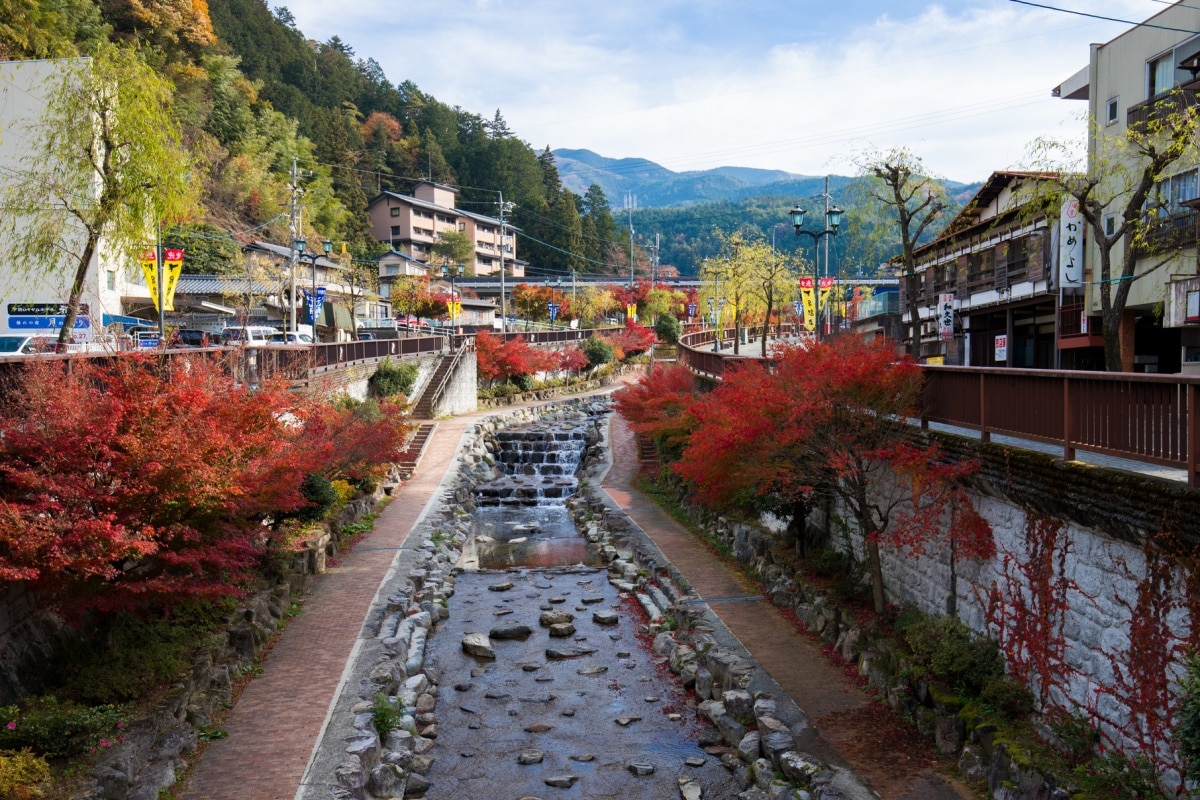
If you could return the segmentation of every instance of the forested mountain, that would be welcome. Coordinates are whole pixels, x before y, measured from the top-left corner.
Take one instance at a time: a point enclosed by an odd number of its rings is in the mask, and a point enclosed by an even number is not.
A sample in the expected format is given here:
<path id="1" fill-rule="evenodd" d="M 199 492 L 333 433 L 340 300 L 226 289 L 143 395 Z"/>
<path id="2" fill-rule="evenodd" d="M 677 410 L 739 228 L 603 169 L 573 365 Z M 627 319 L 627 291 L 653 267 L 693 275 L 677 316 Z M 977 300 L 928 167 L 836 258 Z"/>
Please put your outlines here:
<path id="1" fill-rule="evenodd" d="M 500 198 L 515 204 L 509 218 L 520 231 L 518 254 L 530 263 L 529 276 L 587 273 L 628 274 L 628 216 L 617 210 L 630 190 L 644 210 L 632 214 L 638 243 L 633 256 L 643 271 L 655 232 L 664 237 L 659 261 L 689 274 L 719 252 L 714 228 L 762 236 L 790 249 L 809 240 L 797 241 L 786 226 L 788 207 L 823 190 L 824 180 L 776 171 L 732 167 L 678 174 L 643 159 L 607 159 L 585 150 L 538 151 L 509 129 L 499 109 L 490 117 L 442 103 L 407 80 L 392 81 L 372 58 L 361 58 L 336 35 L 322 43 L 306 37 L 284 6 L 272 11 L 264 0 L 155 0 L 0 0 L 0 58 L 50 58 L 90 53 L 100 41 L 111 40 L 136 51 L 169 85 L 175 120 L 193 160 L 189 171 L 200 185 L 203 208 L 167 231 L 167 243 L 187 247 L 189 270 L 241 269 L 233 234 L 287 244 L 290 238 L 287 213 L 293 195 L 290 176 L 294 159 L 301 174 L 302 236 L 344 243 L 353 257 L 367 260 L 382 249 L 367 233 L 365 209 L 369 199 L 384 189 L 410 193 L 415 179 L 429 179 L 459 187 L 459 207 L 491 216 L 498 215 Z M 843 262 L 868 271 L 891 254 L 885 231 L 854 216 L 856 181 L 838 176 L 831 180 L 831 194 L 850 211 L 843 231 L 832 243 Z"/>
<path id="2" fill-rule="evenodd" d="M 583 192 L 592 184 L 597 184 L 619 206 L 623 206 L 627 195 L 635 198 L 637 207 L 657 207 L 744 198 L 755 194 L 772 193 L 764 188 L 783 181 L 805 180 L 805 177 L 783 171 L 736 167 L 723 167 L 700 171 L 674 172 L 650 160 L 633 158 L 613 159 L 596 154 L 592 151 L 559 148 L 553 152 L 563 184 L 572 191 Z"/>

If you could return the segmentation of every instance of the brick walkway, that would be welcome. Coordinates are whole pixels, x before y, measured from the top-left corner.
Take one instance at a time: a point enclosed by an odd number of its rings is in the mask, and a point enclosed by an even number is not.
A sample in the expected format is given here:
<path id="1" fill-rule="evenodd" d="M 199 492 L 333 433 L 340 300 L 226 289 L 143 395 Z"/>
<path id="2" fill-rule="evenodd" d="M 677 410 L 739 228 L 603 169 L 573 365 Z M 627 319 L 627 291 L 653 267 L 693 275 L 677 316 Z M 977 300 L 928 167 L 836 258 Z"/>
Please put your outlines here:
<path id="1" fill-rule="evenodd" d="M 230 736 L 210 743 L 197 765 L 182 800 L 294 800 L 315 744 L 319 741 L 329 708 L 335 699 L 344 670 L 354 654 L 361 627 L 377 591 L 396 554 L 446 474 L 464 431 L 479 415 L 439 422 L 416 472 L 377 519 L 373 530 L 319 580 L 304 601 L 302 613 L 292 620 L 263 663 L 263 674 L 249 683 L 224 725 Z"/>
<path id="2" fill-rule="evenodd" d="M 883 758 L 883 753 L 868 754 L 867 758 L 842 743 L 843 737 L 832 721 L 839 714 L 867 708 L 868 697 L 824 656 L 816 645 L 793 627 L 769 601 L 758 599 L 760 588 L 718 559 L 691 533 L 630 485 L 639 467 L 635 438 L 619 415 L 614 415 L 611 430 L 613 464 L 602 486 L 683 575 L 762 668 L 805 713 L 815 728 L 814 736 L 800 744 L 818 757 L 850 766 L 867 779 L 885 800 L 958 800 L 973 796 L 957 789 L 925 770 L 905 770 Z"/>

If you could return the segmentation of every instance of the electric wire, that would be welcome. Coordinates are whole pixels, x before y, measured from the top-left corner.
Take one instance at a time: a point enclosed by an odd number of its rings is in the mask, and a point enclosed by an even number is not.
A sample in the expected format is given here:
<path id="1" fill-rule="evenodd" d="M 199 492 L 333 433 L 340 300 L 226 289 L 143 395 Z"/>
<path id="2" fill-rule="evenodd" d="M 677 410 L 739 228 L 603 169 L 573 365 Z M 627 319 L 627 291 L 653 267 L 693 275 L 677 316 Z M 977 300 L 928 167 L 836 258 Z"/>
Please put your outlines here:
<path id="1" fill-rule="evenodd" d="M 1023 5 L 1063 13 L 1112 22 L 1120 23 L 1142 28 L 1149 28 L 1191 34 L 1200 34 L 1200 31 L 1190 29 L 1167 26 L 1146 22 L 1138 22 L 1084 12 L 1022 0 L 1009 0 L 1010 2 Z"/>

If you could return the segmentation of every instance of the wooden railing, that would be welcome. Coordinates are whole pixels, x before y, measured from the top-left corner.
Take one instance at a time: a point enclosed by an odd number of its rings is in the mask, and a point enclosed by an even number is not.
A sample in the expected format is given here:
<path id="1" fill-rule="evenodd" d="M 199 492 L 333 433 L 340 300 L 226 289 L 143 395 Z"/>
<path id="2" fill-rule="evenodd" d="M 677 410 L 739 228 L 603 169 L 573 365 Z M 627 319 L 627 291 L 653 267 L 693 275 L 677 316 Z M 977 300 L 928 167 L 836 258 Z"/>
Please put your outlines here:
<path id="1" fill-rule="evenodd" d="M 986 442 L 994 432 L 1061 445 L 1064 459 L 1073 460 L 1077 449 L 1184 469 L 1192 486 L 1198 485 L 1197 458 L 1200 440 L 1196 407 L 1200 377 L 1173 375 L 926 366 L 924 370 L 921 423 L 938 422 L 978 430 Z"/>
<path id="2" fill-rule="evenodd" d="M 1061 446 L 1064 460 L 1075 460 L 1076 449 L 1185 470 L 1190 487 L 1200 486 L 1200 408 L 1200 376 L 935 366 L 924 366 L 920 414 L 922 428 L 933 422 L 979 431 L 982 441 L 989 441 L 992 434 L 1003 434 Z M 711 330 L 682 337 L 678 357 L 696 376 L 721 381 L 728 370 L 753 359 L 700 350 L 714 338 Z"/>

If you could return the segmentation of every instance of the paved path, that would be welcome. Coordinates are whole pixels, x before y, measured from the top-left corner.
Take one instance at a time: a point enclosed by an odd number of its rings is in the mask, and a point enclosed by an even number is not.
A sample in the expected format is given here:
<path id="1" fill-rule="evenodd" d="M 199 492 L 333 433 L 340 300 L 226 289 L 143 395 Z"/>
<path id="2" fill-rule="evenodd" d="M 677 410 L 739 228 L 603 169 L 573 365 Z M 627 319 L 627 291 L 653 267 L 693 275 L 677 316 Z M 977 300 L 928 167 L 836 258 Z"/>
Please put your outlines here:
<path id="1" fill-rule="evenodd" d="M 849 736 L 842 722 L 856 714 L 876 714 L 863 691 L 832 664 L 812 641 L 800 633 L 765 599 L 749 599 L 759 595 L 759 588 L 734 569 L 715 557 L 698 539 L 655 504 L 630 485 L 639 468 L 635 438 L 619 416 L 614 416 L 611 428 L 613 466 L 603 482 L 604 489 L 646 533 L 741 642 L 757 662 L 810 719 L 817 735 L 801 745 L 819 757 L 849 765 L 866 778 L 885 800 L 956 800 L 973 796 L 945 783 L 924 767 L 899 763 L 887 752 L 864 750 Z"/>
<path id="2" fill-rule="evenodd" d="M 474 415 L 439 422 L 415 473 L 377 519 L 373 530 L 314 583 L 313 591 L 304 599 L 303 612 L 292 620 L 263 662 L 263 674 L 250 682 L 222 727 L 229 732 L 228 738 L 210 743 L 197 765 L 182 800 L 294 800 L 314 747 L 318 742 L 345 669 L 354 652 L 361 628 L 382 579 L 449 467 L 466 427 L 478 418 Z"/>

